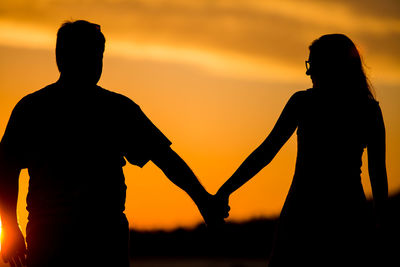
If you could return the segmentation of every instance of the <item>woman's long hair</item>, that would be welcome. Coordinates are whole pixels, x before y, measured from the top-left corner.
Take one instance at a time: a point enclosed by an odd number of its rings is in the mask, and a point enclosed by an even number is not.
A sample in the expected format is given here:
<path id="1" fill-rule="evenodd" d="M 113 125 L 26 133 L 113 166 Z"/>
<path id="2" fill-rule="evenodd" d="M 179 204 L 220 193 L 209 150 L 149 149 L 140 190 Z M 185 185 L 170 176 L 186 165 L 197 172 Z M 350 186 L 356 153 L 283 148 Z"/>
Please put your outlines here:
<path id="1" fill-rule="evenodd" d="M 321 86 L 341 88 L 347 91 L 344 92 L 349 97 L 359 99 L 367 99 L 376 100 L 371 90 L 372 87 L 365 73 L 361 57 L 359 52 L 355 45 L 346 35 L 340 34 L 327 34 L 329 35 L 324 35 L 314 41 L 309 47 L 311 64 L 314 76 L 319 80 Z"/>

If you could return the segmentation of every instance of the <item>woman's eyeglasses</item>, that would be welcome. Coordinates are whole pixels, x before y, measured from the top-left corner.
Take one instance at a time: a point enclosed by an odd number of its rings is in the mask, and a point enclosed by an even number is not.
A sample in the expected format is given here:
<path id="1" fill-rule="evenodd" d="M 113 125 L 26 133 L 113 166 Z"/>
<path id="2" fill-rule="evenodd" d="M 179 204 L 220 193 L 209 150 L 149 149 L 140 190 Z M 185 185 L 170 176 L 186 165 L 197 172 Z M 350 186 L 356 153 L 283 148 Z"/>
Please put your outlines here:
<path id="1" fill-rule="evenodd" d="M 308 60 L 305 61 L 306 70 L 308 71 L 311 67 L 311 62 Z"/>

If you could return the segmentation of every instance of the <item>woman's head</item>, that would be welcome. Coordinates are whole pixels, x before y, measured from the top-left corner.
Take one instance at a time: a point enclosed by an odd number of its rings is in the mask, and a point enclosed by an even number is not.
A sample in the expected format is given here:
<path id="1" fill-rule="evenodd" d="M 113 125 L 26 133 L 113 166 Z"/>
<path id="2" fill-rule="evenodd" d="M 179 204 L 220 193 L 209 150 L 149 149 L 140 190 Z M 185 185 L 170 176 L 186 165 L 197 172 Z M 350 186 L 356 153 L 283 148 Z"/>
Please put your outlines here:
<path id="1" fill-rule="evenodd" d="M 310 53 L 309 57 L 310 67 L 305 74 L 310 75 L 315 87 L 345 89 L 347 94 L 357 96 L 365 96 L 369 98 L 373 98 L 368 80 L 365 74 L 361 58 L 357 49 L 353 42 L 346 36 L 342 34 L 327 34 L 329 35 L 324 35 L 314 41 L 309 47 Z"/>

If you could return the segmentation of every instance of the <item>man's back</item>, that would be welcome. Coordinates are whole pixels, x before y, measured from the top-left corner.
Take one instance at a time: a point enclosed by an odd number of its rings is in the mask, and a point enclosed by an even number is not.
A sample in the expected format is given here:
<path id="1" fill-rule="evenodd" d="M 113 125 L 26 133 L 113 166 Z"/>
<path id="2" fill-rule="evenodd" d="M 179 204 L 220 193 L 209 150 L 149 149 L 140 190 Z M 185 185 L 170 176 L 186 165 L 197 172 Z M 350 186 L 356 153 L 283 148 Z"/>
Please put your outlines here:
<path id="1" fill-rule="evenodd" d="M 9 162 L 21 169 L 27 167 L 30 176 L 27 203 L 29 214 L 29 221 L 27 229 L 28 253 L 29 259 L 33 262 L 59 264 L 60 259 L 70 254 L 81 253 L 74 256 L 84 257 L 87 251 L 101 255 L 114 255 L 111 260 L 127 260 L 128 224 L 124 212 L 126 189 L 122 167 L 126 164 L 125 157 L 131 163 L 142 167 L 157 150 L 166 148 L 172 143 L 156 128 L 135 103 L 126 97 L 95 86 L 88 88 L 72 88 L 57 82 L 23 98 L 14 109 L 1 143 L 4 154 L 9 158 Z M 107 234 L 101 233 L 107 227 Z M 98 253 L 107 247 L 105 253 Z M 67 267 L 72 262 L 65 261 Z M 95 260 L 86 256 L 86 260 Z"/>
<path id="2" fill-rule="evenodd" d="M 126 188 L 122 168 L 125 164 L 124 155 L 133 163 L 140 166 L 144 164 L 146 160 L 142 153 L 151 148 L 140 148 L 146 140 L 157 134 L 162 136 L 145 116 L 134 102 L 123 96 L 95 86 L 91 88 L 67 88 L 61 84 L 57 83 L 46 87 L 22 99 L 16 106 L 2 141 L 4 145 L 14 151 L 18 151 L 14 156 L 21 168 L 28 168 L 30 177 L 29 190 L 27 201 L 29 214 L 29 220 L 66 220 L 84 216 L 89 213 L 91 218 L 101 211 L 102 216 L 120 215 L 124 211 L 125 193 Z M 168 145 L 169 140 L 160 138 L 158 140 Z"/>

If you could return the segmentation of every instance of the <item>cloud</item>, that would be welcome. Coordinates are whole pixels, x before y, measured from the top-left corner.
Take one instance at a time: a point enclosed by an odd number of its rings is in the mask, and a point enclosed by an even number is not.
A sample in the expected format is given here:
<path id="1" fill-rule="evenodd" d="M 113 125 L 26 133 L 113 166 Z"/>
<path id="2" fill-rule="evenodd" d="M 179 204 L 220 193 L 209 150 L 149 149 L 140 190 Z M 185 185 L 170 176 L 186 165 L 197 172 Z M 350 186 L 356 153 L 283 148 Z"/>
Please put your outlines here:
<path id="1" fill-rule="evenodd" d="M 0 44 L 8 46 L 20 47 L 25 48 L 34 48 L 41 49 L 45 48 L 54 47 L 55 41 L 55 34 L 51 34 L 48 30 L 41 28 L 42 27 L 33 26 L 27 23 L 17 23 L 10 21 L 4 20 L 0 20 Z"/>

